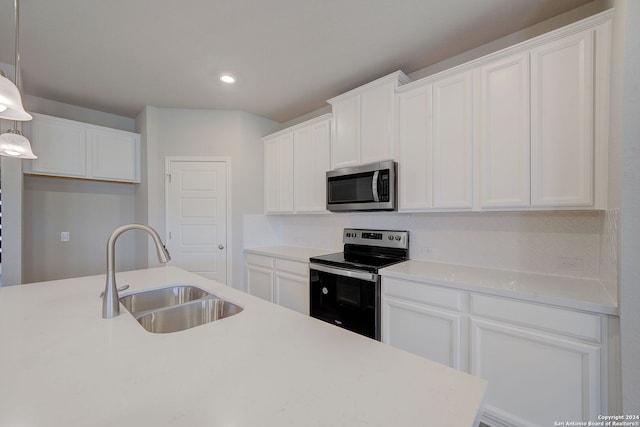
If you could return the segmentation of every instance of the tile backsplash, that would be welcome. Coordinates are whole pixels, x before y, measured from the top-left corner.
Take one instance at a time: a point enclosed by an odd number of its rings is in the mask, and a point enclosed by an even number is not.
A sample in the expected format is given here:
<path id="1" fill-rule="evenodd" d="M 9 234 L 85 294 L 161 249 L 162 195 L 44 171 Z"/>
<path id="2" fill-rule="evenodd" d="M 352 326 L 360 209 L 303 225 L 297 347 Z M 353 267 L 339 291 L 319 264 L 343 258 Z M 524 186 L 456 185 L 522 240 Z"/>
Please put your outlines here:
<path id="1" fill-rule="evenodd" d="M 429 260 L 494 268 L 608 280 L 610 284 L 609 292 L 615 291 L 617 280 L 617 262 L 616 258 L 617 238 L 617 211 L 554 211 L 550 212 L 484 212 L 403 214 L 399 213 L 355 213 L 316 215 L 285 215 L 279 216 L 245 215 L 245 247 L 275 245 L 303 246 L 342 250 L 342 229 L 346 227 L 410 230 L 410 259 Z"/>

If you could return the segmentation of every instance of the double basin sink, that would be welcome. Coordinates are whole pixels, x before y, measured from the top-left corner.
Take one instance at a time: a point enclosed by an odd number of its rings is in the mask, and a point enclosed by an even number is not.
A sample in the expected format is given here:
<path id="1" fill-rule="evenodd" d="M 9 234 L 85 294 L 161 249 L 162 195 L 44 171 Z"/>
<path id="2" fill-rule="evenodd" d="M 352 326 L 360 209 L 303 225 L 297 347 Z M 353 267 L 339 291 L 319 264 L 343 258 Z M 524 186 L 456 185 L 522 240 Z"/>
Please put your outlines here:
<path id="1" fill-rule="evenodd" d="M 215 295 L 194 286 L 181 284 L 162 288 L 138 291 L 120 297 L 119 301 L 146 330 L 153 333 L 167 333 L 180 331 L 198 326 L 231 316 L 242 311 L 242 307 L 220 298 Z"/>

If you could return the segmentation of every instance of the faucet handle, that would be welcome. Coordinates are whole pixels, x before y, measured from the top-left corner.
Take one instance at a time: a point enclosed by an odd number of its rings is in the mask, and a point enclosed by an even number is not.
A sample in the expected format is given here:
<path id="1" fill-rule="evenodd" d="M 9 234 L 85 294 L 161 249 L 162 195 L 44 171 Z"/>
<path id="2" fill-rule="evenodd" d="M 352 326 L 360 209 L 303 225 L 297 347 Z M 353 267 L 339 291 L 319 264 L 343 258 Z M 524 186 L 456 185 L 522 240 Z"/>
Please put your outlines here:
<path id="1" fill-rule="evenodd" d="M 120 287 L 116 290 L 119 292 L 123 291 L 129 288 L 131 286 L 127 285 L 124 285 Z M 104 295 L 104 291 L 100 293 L 99 297 L 102 298 Z"/>

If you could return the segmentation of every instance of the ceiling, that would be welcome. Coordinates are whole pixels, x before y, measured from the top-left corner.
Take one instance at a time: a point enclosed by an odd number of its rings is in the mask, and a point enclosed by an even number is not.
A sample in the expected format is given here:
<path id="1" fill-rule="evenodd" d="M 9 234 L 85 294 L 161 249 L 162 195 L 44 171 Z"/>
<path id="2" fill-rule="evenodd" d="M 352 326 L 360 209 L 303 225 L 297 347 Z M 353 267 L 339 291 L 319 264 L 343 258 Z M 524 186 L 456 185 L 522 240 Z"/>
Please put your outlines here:
<path id="1" fill-rule="evenodd" d="M 399 69 L 407 74 L 582 5 L 591 0 L 212 0 L 23 0 L 20 4 L 20 42 L 23 88 L 26 94 L 133 118 L 144 106 L 241 110 L 283 122 L 325 106 L 325 100 Z M 13 64 L 13 0 L 0 0 L 0 61 Z M 223 85 L 218 79 L 219 73 L 231 71 L 239 81 L 233 86 Z"/>

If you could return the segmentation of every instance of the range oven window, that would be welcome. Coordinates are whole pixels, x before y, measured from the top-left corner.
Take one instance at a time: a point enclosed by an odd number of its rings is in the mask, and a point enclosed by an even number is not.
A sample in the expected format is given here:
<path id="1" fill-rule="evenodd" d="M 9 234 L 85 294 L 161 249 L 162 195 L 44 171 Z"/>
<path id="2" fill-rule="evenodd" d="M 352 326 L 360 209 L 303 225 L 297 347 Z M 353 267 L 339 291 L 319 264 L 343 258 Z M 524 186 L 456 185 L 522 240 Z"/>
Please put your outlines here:
<path id="1" fill-rule="evenodd" d="M 379 328 L 379 321 L 376 308 L 380 297 L 380 280 L 371 281 L 315 270 L 311 267 L 310 271 L 311 297 L 311 316 L 375 339 L 380 339 Z"/>

